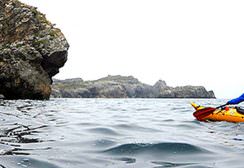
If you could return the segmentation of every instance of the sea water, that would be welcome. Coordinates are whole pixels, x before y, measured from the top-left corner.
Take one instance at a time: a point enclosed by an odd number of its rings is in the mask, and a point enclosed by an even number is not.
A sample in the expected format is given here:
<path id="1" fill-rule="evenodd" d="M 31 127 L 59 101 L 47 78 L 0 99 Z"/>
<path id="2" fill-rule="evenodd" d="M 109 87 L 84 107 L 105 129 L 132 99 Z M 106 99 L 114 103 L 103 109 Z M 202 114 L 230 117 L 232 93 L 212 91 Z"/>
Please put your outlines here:
<path id="1" fill-rule="evenodd" d="M 217 122 L 202 122 L 196 121 L 192 114 L 194 110 L 189 103 L 193 101 L 199 104 L 209 106 L 217 106 L 225 103 L 225 100 L 213 99 L 52 99 L 48 101 L 17 100 L 17 101 L 0 100 L 0 167 L 5 168 L 121 168 L 155 168 L 174 167 L 185 168 L 238 167 L 242 168 L 244 164 L 244 124 L 239 123 Z"/>

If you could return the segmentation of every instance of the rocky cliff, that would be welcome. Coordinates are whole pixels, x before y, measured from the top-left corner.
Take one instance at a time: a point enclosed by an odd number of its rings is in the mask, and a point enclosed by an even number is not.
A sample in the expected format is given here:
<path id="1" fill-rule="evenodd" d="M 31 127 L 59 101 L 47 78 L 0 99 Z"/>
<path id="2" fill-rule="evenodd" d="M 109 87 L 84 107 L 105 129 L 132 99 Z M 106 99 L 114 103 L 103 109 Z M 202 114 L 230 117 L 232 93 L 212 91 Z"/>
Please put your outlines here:
<path id="1" fill-rule="evenodd" d="M 157 81 L 153 86 L 142 83 L 137 79 L 131 76 L 125 77 L 127 76 L 121 76 L 109 76 L 93 81 L 84 81 L 80 78 L 63 80 L 55 80 L 53 85 L 53 89 L 52 96 L 55 97 L 81 98 L 215 98 L 213 91 L 207 91 L 204 87 L 200 86 L 189 86 L 173 87 L 167 86 L 166 82 L 161 80 Z"/>
<path id="2" fill-rule="evenodd" d="M 12 99 L 48 99 L 51 93 L 51 89 L 52 77 L 59 72 L 59 68 L 63 66 L 66 62 L 69 45 L 61 31 L 58 29 L 46 19 L 45 15 L 41 13 L 34 7 L 29 6 L 22 3 L 17 0 L 1 0 L 0 3 L 0 94 L 3 94 L 5 98 Z"/>

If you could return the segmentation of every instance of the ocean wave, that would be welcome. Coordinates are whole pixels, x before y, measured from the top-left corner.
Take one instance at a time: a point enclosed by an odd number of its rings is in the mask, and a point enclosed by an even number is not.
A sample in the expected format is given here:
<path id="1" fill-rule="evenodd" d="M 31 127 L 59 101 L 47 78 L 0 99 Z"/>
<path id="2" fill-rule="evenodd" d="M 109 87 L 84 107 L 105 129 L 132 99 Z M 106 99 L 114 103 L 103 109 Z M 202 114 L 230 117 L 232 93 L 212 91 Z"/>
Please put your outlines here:
<path id="1" fill-rule="evenodd" d="M 195 146 L 191 144 L 183 143 L 163 142 L 165 143 L 158 143 L 154 144 L 146 143 L 135 143 L 125 144 L 110 148 L 104 151 L 103 152 L 111 154 L 115 154 L 119 155 L 124 154 L 130 155 L 139 154 L 164 154 L 175 154 L 173 155 L 182 154 L 190 154 L 211 153 L 211 152 L 201 147 Z"/>

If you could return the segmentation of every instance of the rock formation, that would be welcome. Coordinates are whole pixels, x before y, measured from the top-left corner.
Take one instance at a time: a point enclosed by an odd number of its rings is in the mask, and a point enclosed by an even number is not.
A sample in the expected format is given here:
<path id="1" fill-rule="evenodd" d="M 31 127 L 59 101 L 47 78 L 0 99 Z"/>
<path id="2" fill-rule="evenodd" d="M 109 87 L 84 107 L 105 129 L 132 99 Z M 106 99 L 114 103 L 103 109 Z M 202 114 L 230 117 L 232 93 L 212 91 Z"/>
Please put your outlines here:
<path id="1" fill-rule="evenodd" d="M 67 54 L 69 46 L 64 36 L 59 29 L 55 28 L 46 18 L 44 14 L 42 14 L 34 7 L 29 6 L 22 3 L 17 0 L 1 0 L 0 3 L 0 94 L 3 94 L 5 98 L 10 99 L 48 99 L 51 93 L 51 89 L 52 77 L 59 72 L 59 68 L 63 66 L 67 59 Z"/>
<path id="2" fill-rule="evenodd" d="M 200 86 L 193 86 L 171 87 L 167 86 L 166 82 L 161 80 L 157 81 L 153 86 L 142 83 L 135 78 L 131 76 L 125 77 L 127 76 L 121 76 L 109 76 L 93 81 L 84 81 L 80 78 L 63 80 L 54 80 L 52 97 L 57 97 L 80 98 L 215 98 L 213 91 L 207 91 L 204 87 Z"/>

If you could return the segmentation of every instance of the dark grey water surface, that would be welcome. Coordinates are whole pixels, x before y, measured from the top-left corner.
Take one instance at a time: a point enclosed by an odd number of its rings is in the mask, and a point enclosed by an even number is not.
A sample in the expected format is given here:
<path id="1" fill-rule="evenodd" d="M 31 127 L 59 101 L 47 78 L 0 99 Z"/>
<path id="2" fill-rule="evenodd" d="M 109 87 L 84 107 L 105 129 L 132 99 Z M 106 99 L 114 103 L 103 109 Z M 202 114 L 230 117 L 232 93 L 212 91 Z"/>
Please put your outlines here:
<path id="1" fill-rule="evenodd" d="M 193 100 L 187 99 L 52 99 L 49 101 L 37 101 L 23 100 L 14 101 L 0 100 L 0 168 L 20 168 L 18 167 L 39 168 L 103 168 L 107 167 L 112 168 L 152 168 L 176 167 L 183 168 L 238 167 L 242 168 L 244 163 L 244 124 L 229 123 L 225 122 L 200 122 L 195 120 L 192 115 L 193 109 L 189 103 Z M 224 100 L 204 99 L 195 99 L 194 101 L 200 104 L 217 106 L 225 102 Z"/>

